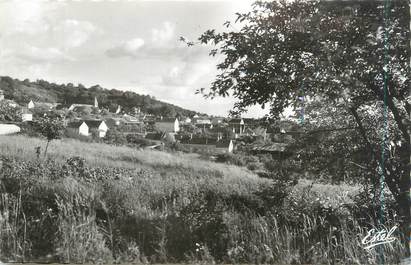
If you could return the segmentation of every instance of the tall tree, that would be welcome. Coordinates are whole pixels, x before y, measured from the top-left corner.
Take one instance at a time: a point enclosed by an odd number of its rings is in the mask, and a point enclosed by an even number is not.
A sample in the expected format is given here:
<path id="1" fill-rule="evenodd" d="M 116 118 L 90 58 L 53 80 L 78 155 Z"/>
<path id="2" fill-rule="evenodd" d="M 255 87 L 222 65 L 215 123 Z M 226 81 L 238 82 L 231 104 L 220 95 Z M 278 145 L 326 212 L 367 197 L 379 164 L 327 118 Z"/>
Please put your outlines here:
<path id="1" fill-rule="evenodd" d="M 410 62 L 409 45 L 409 35 L 410 10 L 407 0 L 385 1 L 297 1 L 256 2 L 250 12 L 236 15 L 240 30 L 231 30 L 231 22 L 226 22 L 227 31 L 218 33 L 214 30 L 208 30 L 199 37 L 200 43 L 216 45 L 209 55 L 220 55 L 224 60 L 216 66 L 220 71 L 210 89 L 205 91 L 205 97 L 225 96 L 232 95 L 238 99 L 233 112 L 242 112 L 248 107 L 255 104 L 269 105 L 271 116 L 278 117 L 287 106 L 299 106 L 301 96 L 310 99 L 320 99 L 323 104 L 331 105 L 340 104 L 355 123 L 363 144 L 367 146 L 370 155 L 368 169 L 380 174 L 374 174 L 375 179 L 382 177 L 395 199 L 405 224 L 410 223 L 410 200 L 409 196 L 410 184 L 409 164 L 410 154 L 410 121 L 409 66 Z M 369 119 L 382 112 L 382 119 L 377 120 L 372 130 L 366 130 Z M 390 151 L 395 148 L 395 154 Z"/>

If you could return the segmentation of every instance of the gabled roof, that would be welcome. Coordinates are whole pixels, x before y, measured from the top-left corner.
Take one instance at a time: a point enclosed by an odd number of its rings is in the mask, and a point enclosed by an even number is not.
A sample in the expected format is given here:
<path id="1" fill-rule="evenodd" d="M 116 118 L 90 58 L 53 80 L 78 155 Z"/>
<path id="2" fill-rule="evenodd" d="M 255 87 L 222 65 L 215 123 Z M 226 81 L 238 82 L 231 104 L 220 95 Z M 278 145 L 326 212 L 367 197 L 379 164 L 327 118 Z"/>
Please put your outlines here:
<path id="1" fill-rule="evenodd" d="M 76 121 L 68 123 L 67 127 L 72 128 L 77 128 L 81 126 L 82 123 L 83 125 L 83 121 Z"/>
<path id="2" fill-rule="evenodd" d="M 101 124 L 104 121 L 100 120 L 84 120 L 84 121 L 90 129 L 91 128 L 98 128 Z"/>
<path id="3" fill-rule="evenodd" d="M 69 110 L 75 111 L 77 108 L 85 107 L 86 108 L 94 108 L 94 106 L 93 105 L 85 104 L 72 104 L 69 108 Z"/>
<path id="4" fill-rule="evenodd" d="M 37 104 L 36 102 L 36 108 L 41 107 L 47 107 L 51 109 L 52 108 L 56 107 L 57 105 L 57 103 L 42 102 L 38 102 Z"/>

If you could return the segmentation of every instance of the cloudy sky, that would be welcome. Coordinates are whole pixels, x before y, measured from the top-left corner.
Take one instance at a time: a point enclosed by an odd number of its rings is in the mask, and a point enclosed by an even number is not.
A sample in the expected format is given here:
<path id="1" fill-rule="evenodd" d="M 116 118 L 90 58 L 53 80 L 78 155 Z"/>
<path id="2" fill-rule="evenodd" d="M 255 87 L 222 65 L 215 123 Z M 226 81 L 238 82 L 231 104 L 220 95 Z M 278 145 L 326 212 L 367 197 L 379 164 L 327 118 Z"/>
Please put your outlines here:
<path id="1" fill-rule="evenodd" d="M 181 35 L 193 41 L 205 30 L 212 28 L 223 29 L 222 24 L 227 20 L 235 19 L 234 12 L 250 10 L 252 2 L 247 0 L 203 1 L 141 1 L 113 0 L 97 1 L 87 0 L 77 1 L 73 0 L 61 1 L 17 1 L 1 0 L 0 5 L 0 75 L 9 75 L 15 78 L 35 80 L 40 78 L 59 83 L 81 83 L 87 86 L 98 84 L 109 89 L 114 88 L 152 95 L 159 99 L 187 108 L 215 115 L 226 115 L 233 103 L 233 99 L 206 100 L 199 95 L 194 94 L 195 90 L 209 85 L 216 73 L 216 59 L 208 56 L 209 47 L 199 46 L 189 48 L 178 40 Z M 245 116 L 259 116 L 266 112 L 256 107 L 250 110 Z"/>

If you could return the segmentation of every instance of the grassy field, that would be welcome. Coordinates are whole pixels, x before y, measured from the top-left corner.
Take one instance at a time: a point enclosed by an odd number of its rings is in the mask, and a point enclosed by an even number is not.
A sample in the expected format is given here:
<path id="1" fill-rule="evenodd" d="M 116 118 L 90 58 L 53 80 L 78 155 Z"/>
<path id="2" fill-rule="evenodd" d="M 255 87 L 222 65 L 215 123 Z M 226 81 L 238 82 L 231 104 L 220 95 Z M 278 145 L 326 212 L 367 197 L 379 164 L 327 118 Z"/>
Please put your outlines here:
<path id="1" fill-rule="evenodd" d="M 228 263 L 313 264 L 347 264 L 376 263 L 379 254 L 375 251 L 368 252 L 361 248 L 361 234 L 374 225 L 370 223 L 365 226 L 363 218 L 358 218 L 343 206 L 354 202 L 351 197 L 359 192 L 360 186 L 321 184 L 300 178 L 297 185 L 282 184 L 274 179 L 261 178 L 246 168 L 203 160 L 196 155 L 177 152 L 170 153 L 97 143 L 88 143 L 70 139 L 52 141 L 46 158 L 36 156 L 35 148 L 46 144 L 45 139 L 33 138 L 22 135 L 0 136 L 0 153 L 3 159 L 0 168 L 0 260 L 20 261 L 26 256 L 26 261 L 36 257 L 49 257 L 46 262 L 81 263 L 148 263 L 182 263 L 210 264 L 214 262 Z M 399 260 L 404 250 L 398 241 L 393 245 L 385 245 L 385 252 L 389 261 Z M 75 163 L 66 161 L 74 157 L 81 157 L 87 165 Z"/>
<path id="2" fill-rule="evenodd" d="M 198 159 L 198 154 L 173 153 L 169 153 L 152 150 L 141 150 L 124 146 L 114 146 L 101 143 L 87 143 L 72 139 L 64 139 L 51 142 L 48 151 L 47 158 L 55 161 L 64 163 L 69 158 L 75 156 L 79 156 L 85 159 L 90 166 L 107 167 L 128 168 L 132 169 L 135 168 L 148 167 L 157 169 L 174 167 L 189 170 L 198 171 L 196 172 L 215 170 L 220 172 L 225 176 L 231 175 L 239 177 L 244 177 L 257 178 L 254 174 L 249 171 L 233 166 L 213 163 Z M 36 160 L 35 147 L 39 146 L 43 148 L 46 144 L 45 140 L 18 135 L 12 136 L 0 136 L 0 153 L 26 160 Z"/>
<path id="3" fill-rule="evenodd" d="M 51 159 L 60 163 L 65 163 L 68 158 L 75 156 L 79 156 L 85 159 L 88 165 L 92 167 L 109 167 L 133 169 L 145 169 L 153 171 L 164 181 L 165 176 L 168 184 L 190 179 L 201 185 L 206 181 L 208 185 L 214 185 L 219 188 L 225 185 L 227 189 L 241 192 L 245 189 L 255 190 L 262 186 L 268 186 L 271 181 L 266 179 L 262 179 L 255 175 L 252 171 L 232 165 L 211 162 L 200 159 L 197 154 L 188 154 L 179 152 L 169 153 L 152 150 L 144 150 L 122 146 L 114 146 L 101 143 L 87 143 L 72 139 L 53 140 L 48 149 L 47 159 Z M 294 193 L 300 193 L 309 188 L 312 196 L 316 195 L 319 200 L 326 201 L 333 206 L 337 205 L 342 202 L 350 202 L 350 197 L 358 192 L 359 187 L 347 185 L 313 184 L 307 180 L 301 180 L 295 188 Z M 20 159 L 36 161 L 35 147 L 40 146 L 44 148 L 46 140 L 20 135 L 0 136 L 0 153 Z M 159 185 L 153 178 L 147 185 Z"/>

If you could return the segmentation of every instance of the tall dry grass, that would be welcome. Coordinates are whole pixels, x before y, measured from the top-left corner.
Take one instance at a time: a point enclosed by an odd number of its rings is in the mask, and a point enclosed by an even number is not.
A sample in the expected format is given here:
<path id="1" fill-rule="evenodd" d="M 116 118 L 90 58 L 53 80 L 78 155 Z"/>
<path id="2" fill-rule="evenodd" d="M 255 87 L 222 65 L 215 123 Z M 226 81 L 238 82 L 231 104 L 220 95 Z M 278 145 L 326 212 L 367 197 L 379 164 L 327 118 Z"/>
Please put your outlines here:
<path id="1" fill-rule="evenodd" d="M 202 161 L 191 155 L 166 153 L 67 140 L 55 141 L 50 147 L 49 159 L 37 161 L 33 147 L 44 144 L 43 140 L 21 136 L 0 137 L 0 150 L 3 156 L 0 173 L 0 186 L 2 193 L 0 208 L 0 239 L 9 238 L 0 243 L 0 258 L 23 261 L 39 255 L 48 254 L 57 261 L 82 263 L 91 262 L 191 262 L 207 264 L 215 262 L 240 263 L 320 264 L 375 264 L 379 263 L 377 250 L 366 251 L 361 244 L 361 239 L 373 225 L 371 217 L 364 221 L 356 216 L 345 204 L 354 204 L 350 196 L 359 193 L 359 187 L 318 184 L 301 180 L 295 187 L 270 187 L 278 184 L 270 180 L 259 178 L 248 171 L 238 167 Z M 392 244 L 384 246 L 385 263 L 397 263 L 405 254 L 404 246 L 399 239 Z M 281 192 L 282 188 L 291 189 L 281 204 L 271 198 L 273 192 Z M 71 156 L 82 156 L 84 160 Z"/>
<path id="2" fill-rule="evenodd" d="M 65 163 L 70 157 L 77 156 L 84 158 L 89 166 L 94 167 L 109 167 L 135 169 L 139 169 L 143 168 L 154 169 L 164 174 L 171 172 L 175 175 L 186 175 L 190 176 L 193 174 L 200 175 L 206 173 L 208 175 L 212 174 L 217 177 L 247 179 L 251 181 L 259 179 L 255 174 L 245 169 L 230 165 L 209 162 L 199 159 L 197 154 L 187 154 L 178 152 L 174 153 L 169 153 L 150 150 L 143 150 L 122 146 L 114 146 L 102 143 L 87 143 L 72 139 L 62 139 L 51 142 L 47 155 L 48 159 L 61 163 Z M 46 142 L 42 139 L 20 135 L 12 135 L 10 136 L 0 136 L 0 153 L 9 155 L 8 156 L 30 161 L 34 161 L 37 159 L 35 151 L 35 147 L 39 146 L 44 147 Z"/>

